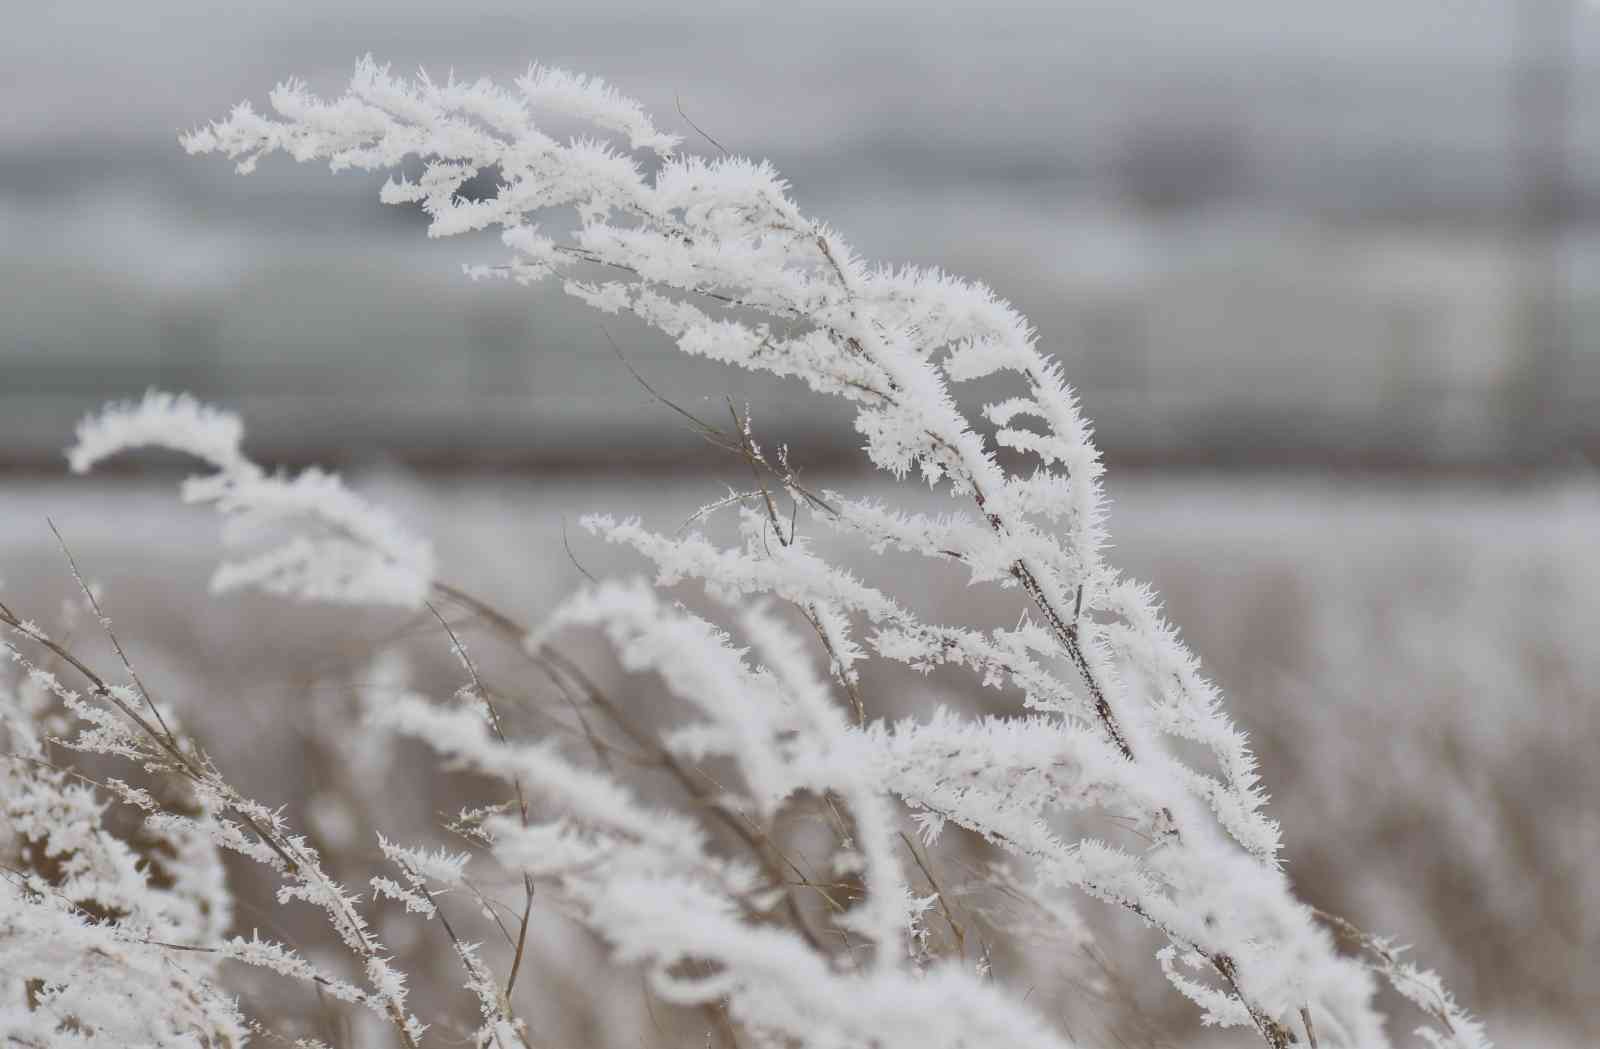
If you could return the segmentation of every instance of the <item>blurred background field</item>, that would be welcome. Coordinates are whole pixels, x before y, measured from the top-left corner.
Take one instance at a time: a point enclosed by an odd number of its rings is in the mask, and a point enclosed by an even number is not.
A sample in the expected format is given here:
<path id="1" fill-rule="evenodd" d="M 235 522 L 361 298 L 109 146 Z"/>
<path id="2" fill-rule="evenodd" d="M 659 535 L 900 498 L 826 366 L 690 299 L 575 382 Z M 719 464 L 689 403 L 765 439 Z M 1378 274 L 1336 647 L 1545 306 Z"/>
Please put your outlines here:
<path id="1" fill-rule="evenodd" d="M 1600 678 L 1600 559 L 1595 556 L 1600 480 L 1577 477 L 1511 489 L 1474 483 L 1387 483 L 1125 472 L 1110 485 L 1120 563 L 1158 588 L 1255 742 L 1285 835 L 1288 866 L 1307 901 L 1407 942 L 1489 1020 L 1500 1045 L 1581 1048 L 1600 1038 L 1600 1011 L 1593 993 L 1600 942 L 1600 807 L 1600 710 L 1593 683 Z M 402 756 L 374 762 L 354 722 L 354 690 L 374 687 L 373 659 L 395 636 L 440 696 L 459 685 L 445 638 L 432 620 L 294 606 L 257 596 L 205 597 L 217 527 L 207 513 L 177 506 L 168 476 L 80 484 L 38 480 L 9 484 L 0 543 L 7 603 L 45 620 L 72 589 L 45 515 L 50 515 L 105 596 L 107 610 L 157 693 L 174 702 L 230 775 L 268 805 L 282 805 L 355 878 L 373 853 L 370 831 L 448 844 L 437 823 L 465 801 L 447 786 L 418 779 Z M 712 474 L 667 486 L 657 478 L 411 477 L 388 473 L 366 477 L 365 489 L 437 539 L 446 577 L 531 623 L 582 580 L 576 563 L 599 576 L 638 573 L 645 567 L 572 527 L 583 511 L 630 511 L 668 532 L 721 490 Z M 547 933 L 529 993 L 552 1004 L 533 1011 L 557 1045 L 655 1045 L 635 976 L 609 968 L 558 922 Z M 1037 1000 L 1093 1030 L 1100 1023 L 1136 1044 L 1201 1044 L 1192 1009 L 1150 977 L 1150 946 L 1125 926 L 1133 945 L 1110 955 L 1138 996 L 1110 999 L 1065 980 L 1037 988 Z M 863 691 L 875 712 L 925 715 L 936 703 L 964 709 L 1016 710 L 1016 696 L 977 690 L 962 675 L 921 675 L 869 669 Z M 1005 594 L 969 590 L 959 572 L 922 570 L 904 599 L 931 614 L 977 624 L 1015 615 Z M 598 639 L 576 636 L 565 644 L 605 685 L 649 718 L 662 695 L 647 681 L 625 677 Z M 515 665 L 497 666 L 488 640 L 471 641 L 494 688 L 537 696 L 543 683 Z M 427 939 L 406 962 L 449 981 L 449 955 Z M 363 796 L 389 815 L 363 835 L 361 802 Z M 816 538 L 848 562 L 869 560 L 833 539 Z M 241 924 L 286 920 L 246 906 Z M 294 934 L 317 942 L 315 922 Z"/>
<path id="2" fill-rule="evenodd" d="M 53 464 L 62 422 L 103 398 L 157 384 L 225 396 L 276 427 L 277 452 L 299 460 L 393 455 L 434 464 L 573 465 L 604 451 L 671 465 L 678 453 L 625 411 L 632 393 L 591 315 L 556 292 L 467 284 L 457 265 L 502 258 L 494 240 L 426 242 L 419 214 L 378 204 L 379 176 L 330 176 L 282 161 L 240 180 L 217 158 L 185 158 L 175 136 L 294 75 L 333 92 L 368 50 L 401 72 L 513 77 L 533 59 L 607 77 L 706 151 L 677 108 L 729 149 L 774 161 L 807 211 L 834 224 L 870 259 L 941 266 L 992 284 L 1033 319 L 1085 395 L 1114 462 L 1521 468 L 1600 450 L 1600 235 L 1600 12 L 1578 0 L 1366 0 L 1289 8 L 1263 0 L 911 4 L 646 4 L 633 0 L 433 3 L 338 0 L 313 6 L 71 0 L 23 7 L 0 45 L 0 77 L 13 101 L 0 116 L 1 457 L 17 465 Z M 624 348 L 681 388 L 766 399 L 772 387 L 678 358 L 668 346 L 620 332 Z M 832 418 L 773 396 L 767 422 L 820 457 L 850 454 Z"/>
<path id="3" fill-rule="evenodd" d="M 809 213 L 835 224 L 869 259 L 937 265 L 990 283 L 1030 316 L 1078 389 L 1108 456 L 1116 562 L 1154 584 L 1259 748 L 1294 877 L 1310 901 L 1412 944 L 1508 1046 L 1600 1044 L 1600 765 L 1600 554 L 1600 412 L 1600 9 L 1571 0 L 1364 0 L 1294 7 L 1254 0 L 952 4 L 706 4 L 679 10 L 632 0 L 223 6 L 168 0 L 132 6 L 68 1 L 12 12 L 0 48 L 0 226 L 0 570 L 8 603 L 46 622 L 72 588 L 44 517 L 60 526 L 148 675 L 248 790 L 297 814 L 353 873 L 372 850 L 326 802 L 344 769 L 372 771 L 362 789 L 402 800 L 416 831 L 455 801 L 451 788 L 322 744 L 305 726 L 338 727 L 384 638 L 403 627 L 424 681 L 454 688 L 449 654 L 427 625 L 204 594 L 215 526 L 175 501 L 171 465 L 139 461 L 106 478 L 64 482 L 61 451 L 83 411 L 152 386 L 187 389 L 243 412 L 259 459 L 337 465 L 436 541 L 446 576 L 532 620 L 582 579 L 562 543 L 562 524 L 591 509 L 638 514 L 669 532 L 739 472 L 633 383 L 606 336 L 663 392 L 696 411 L 748 403 L 763 441 L 790 443 L 816 483 L 869 486 L 840 408 L 768 381 L 707 366 L 547 290 L 465 281 L 459 263 L 499 261 L 493 239 L 427 241 L 420 216 L 377 203 L 379 179 L 269 163 L 249 179 L 177 149 L 175 135 L 295 74 L 332 93 L 366 50 L 404 70 L 511 77 L 533 59 L 607 77 L 705 150 L 676 107 L 731 150 L 772 159 Z M 554 1044 L 636 1046 L 652 1029 L 635 980 L 553 925 L 541 945 Z M 1076 983 L 1039 988 L 1039 999 L 1134 1044 L 1194 1036 L 1193 1012 L 1150 977 L 1148 952 L 1130 954 L 1137 1000 L 1086 999 Z M 887 711 L 1010 703 L 935 675 L 872 682 Z M 958 576 L 923 573 L 912 601 L 974 623 L 1008 605 L 968 592 Z M 595 574 L 641 568 L 572 532 L 573 554 Z M 578 653 L 641 704 L 651 698 L 594 644 Z"/>

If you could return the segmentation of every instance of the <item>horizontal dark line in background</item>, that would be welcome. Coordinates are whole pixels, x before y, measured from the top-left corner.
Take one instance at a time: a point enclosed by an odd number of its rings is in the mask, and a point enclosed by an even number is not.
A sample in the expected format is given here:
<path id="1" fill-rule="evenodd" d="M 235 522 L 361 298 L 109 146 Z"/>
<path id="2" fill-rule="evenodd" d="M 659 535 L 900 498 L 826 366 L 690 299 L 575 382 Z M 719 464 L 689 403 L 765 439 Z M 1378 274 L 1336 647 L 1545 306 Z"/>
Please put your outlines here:
<path id="1" fill-rule="evenodd" d="M 1082 397 L 1108 465 L 1117 468 L 1253 471 L 1280 469 L 1516 477 L 1551 470 L 1587 469 L 1600 459 L 1600 399 L 1579 397 L 1515 404 L 1425 394 L 1383 404 L 1167 397 L 1090 389 Z M 629 471 L 657 474 L 717 471 L 736 460 L 710 444 L 667 408 L 640 395 L 601 400 L 508 397 L 446 402 L 421 398 L 284 395 L 225 398 L 247 423 L 246 451 L 261 463 L 360 469 L 392 464 L 426 472 L 519 471 L 562 473 Z M 769 451 L 786 444 L 796 466 L 833 472 L 868 468 L 846 406 L 823 398 L 754 400 L 755 436 Z M 0 472 L 39 475 L 62 473 L 76 422 L 101 402 L 90 396 L 0 395 Z M 186 469 L 182 460 L 144 451 L 120 457 L 105 467 L 108 472 L 129 473 Z M 709 399 L 691 407 L 715 426 L 729 425 L 727 404 Z"/>

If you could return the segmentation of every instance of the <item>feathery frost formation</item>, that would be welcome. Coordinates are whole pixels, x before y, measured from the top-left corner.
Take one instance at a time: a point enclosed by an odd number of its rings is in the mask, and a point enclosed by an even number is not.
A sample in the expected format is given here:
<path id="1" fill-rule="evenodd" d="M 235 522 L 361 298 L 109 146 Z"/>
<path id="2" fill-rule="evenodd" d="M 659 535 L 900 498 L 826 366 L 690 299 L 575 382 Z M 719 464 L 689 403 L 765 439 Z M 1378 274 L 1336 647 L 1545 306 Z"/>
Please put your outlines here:
<path id="1" fill-rule="evenodd" d="M 78 707 L 83 698 L 65 690 L 47 671 L 26 662 L 15 649 L 0 642 L 0 654 L 21 662 L 27 671 L 0 684 L 0 827 L 0 1038 L 7 1045 L 194 1046 L 242 1042 L 247 1028 L 232 998 L 216 985 L 219 955 L 183 951 L 184 947 L 217 945 L 229 927 L 232 910 L 216 849 L 201 828 L 211 828 L 209 814 L 196 807 L 190 820 L 151 820 L 137 841 L 125 841 L 107 832 L 101 821 L 113 797 L 154 813 L 157 803 L 145 793 L 112 779 L 100 788 L 52 762 L 50 737 L 70 734 L 73 712 L 93 726 L 100 712 Z M 104 749 L 118 734 L 114 725 L 101 745 L 94 742 L 92 727 L 78 737 L 87 749 Z M 59 1028 L 71 1016 L 78 1030 L 70 1037 Z M 158 1003 L 158 1007 L 129 1009 L 128 1001 Z"/>
<path id="2" fill-rule="evenodd" d="M 0 681 L 0 809 L 0 1038 L 19 1046 L 200 1047 L 243 1045 L 254 1029 L 219 978 L 219 963 L 228 959 L 306 981 L 331 998 L 370 1007 L 397 1027 L 408 1045 L 415 1045 L 425 1026 L 407 1011 L 404 975 L 393 969 L 352 895 L 325 873 L 317 852 L 274 811 L 240 794 L 180 728 L 172 711 L 157 703 L 128 663 L 129 685 L 112 684 L 31 623 L 21 622 L 1 603 L 0 620 L 19 641 L 0 640 L 0 652 L 22 672 Z M 303 901 L 319 909 L 367 974 L 369 986 L 362 988 L 324 975 L 290 947 L 228 934 L 234 913 L 219 854 L 228 849 L 267 867 L 280 879 L 277 902 Z M 119 759 L 154 778 L 162 794 L 114 779 L 94 780 L 62 763 L 72 752 Z M 72 689 L 22 648 L 27 643 L 70 665 L 90 686 L 87 694 Z M 106 817 L 114 801 L 143 816 L 136 836 L 125 841 L 114 834 Z M 83 587 L 89 611 L 107 625 L 88 586 Z"/>
<path id="3" fill-rule="evenodd" d="M 312 531 L 220 571 L 218 588 L 250 584 L 308 599 L 402 604 L 451 603 L 506 640 L 565 693 L 610 718 L 699 804 L 689 812 L 648 803 L 612 775 L 601 751 L 509 737 L 465 645 L 450 636 L 469 685 L 444 703 L 402 689 L 369 702 L 372 724 L 430 746 L 444 762 L 501 781 L 516 801 L 465 814 L 456 828 L 487 850 L 474 859 L 380 844 L 395 873 L 374 877 L 372 890 L 433 921 L 439 894 L 472 893 L 484 878 L 534 888 L 596 932 L 620 962 L 642 965 L 660 999 L 715 1010 L 762 1045 L 912 1047 L 1071 1044 L 981 965 L 930 948 L 929 923 L 943 896 L 917 897 L 904 867 L 914 827 L 926 847 L 953 825 L 981 838 L 1027 873 L 1025 883 L 1074 941 L 1089 935 L 1051 893 L 1075 889 L 1130 913 L 1165 937 L 1156 963 L 1210 1024 L 1251 1028 L 1270 1046 L 1379 1047 L 1391 1044 L 1373 998 L 1381 975 L 1423 1008 L 1432 1046 L 1479 1049 L 1489 1042 L 1429 974 L 1402 964 L 1383 940 L 1357 939 L 1367 958 L 1339 953 L 1330 927 L 1291 893 L 1248 745 L 1149 592 L 1106 564 L 1099 458 L 1074 395 L 1022 316 L 986 288 L 934 270 L 869 266 L 835 232 L 801 214 L 771 167 L 736 157 L 695 157 L 603 82 L 536 66 L 513 86 L 400 79 L 366 59 L 343 97 L 324 101 L 293 81 L 272 92 L 273 117 L 246 106 L 182 139 L 190 152 L 227 154 L 246 173 L 272 151 L 341 168 L 394 171 L 382 199 L 423 207 L 432 237 L 497 229 L 510 257 L 468 274 L 552 280 L 600 312 L 632 314 L 691 354 L 785 377 L 851 402 L 867 457 L 899 481 L 913 475 L 952 497 L 951 513 L 932 516 L 802 486 L 783 453 L 769 458 L 746 427 L 725 439 L 753 468 L 758 487 L 708 506 L 736 512 L 741 540 L 733 546 L 597 514 L 584 527 L 651 563 L 659 587 L 696 579 L 731 612 L 734 633 L 669 603 L 642 581 L 587 587 L 534 632 L 434 579 L 429 549 L 321 472 L 273 477 L 242 456 L 238 420 L 185 398 L 154 393 L 85 421 L 69 458 L 79 472 L 126 447 L 153 444 L 199 457 L 216 472 L 184 487 L 254 531 L 300 521 Z M 131 979 L 175 979 L 153 941 L 209 942 L 220 953 L 318 982 L 387 1016 L 409 1044 L 424 1033 L 407 1009 L 404 981 L 364 925 L 356 896 L 325 879 L 310 849 L 272 814 L 235 795 L 218 772 L 118 686 L 85 700 L 50 680 L 45 688 L 84 724 L 83 745 L 174 774 L 191 788 L 202 816 L 179 819 L 151 804 L 151 823 L 254 856 L 283 875 L 283 896 L 317 903 L 367 971 L 365 987 L 329 982 L 286 948 L 221 938 L 221 928 L 153 927 L 155 906 L 95 925 L 52 903 L 58 885 L 5 883 L 29 902 L 26 932 L 75 922 L 117 946 Z M 973 583 L 1014 591 L 1021 617 L 1010 629 L 929 623 L 886 589 L 826 561 L 795 524 L 801 514 L 846 539 L 965 567 Z M 974 686 L 1014 690 L 1027 713 L 977 718 L 938 708 L 892 723 L 876 716 L 857 670 L 870 659 L 969 672 Z M 556 643 L 577 628 L 602 632 L 630 672 L 656 674 L 693 718 L 659 735 L 634 727 Z M 831 873 L 850 888 L 818 914 L 794 885 L 773 831 L 781 814 L 818 798 L 835 814 Z M 452 939 L 482 1013 L 478 1045 L 534 1044 L 480 948 Z M 535 125 L 544 113 L 588 122 L 596 137 L 559 142 Z M 1074 813 L 1097 813 L 1132 831 L 1115 841 L 1075 834 Z M 240 1023 L 212 1000 L 211 970 L 190 965 L 207 1023 Z M 969 412 L 955 391 L 976 379 L 1004 392 Z M 540 214 L 570 208 L 578 218 L 569 236 L 540 233 Z M 493 197 L 467 200 L 462 184 L 488 170 L 501 180 Z M 37 724 L 38 699 L 6 708 L 8 726 Z M 80 980 L 70 966 L 38 977 L 64 995 Z M 711 794 L 695 771 L 708 761 L 727 773 Z M 21 764 L 7 774 L 83 789 Z M 41 641 L 6 613 L 21 648 Z"/>
<path id="4" fill-rule="evenodd" d="M 157 447 L 199 458 L 216 472 L 186 479 L 182 492 L 185 502 L 212 504 L 229 520 L 225 539 L 233 546 L 259 546 L 287 532 L 279 544 L 221 565 L 211 580 L 215 593 L 250 587 L 307 600 L 420 608 L 434 576 L 431 544 L 408 535 L 388 514 L 349 491 L 338 477 L 313 467 L 294 477 L 268 473 L 242 453 L 243 426 L 237 416 L 200 403 L 190 396 L 151 391 L 140 402 L 110 405 L 81 423 L 67 458 L 73 472 L 83 473 L 127 448 Z"/>

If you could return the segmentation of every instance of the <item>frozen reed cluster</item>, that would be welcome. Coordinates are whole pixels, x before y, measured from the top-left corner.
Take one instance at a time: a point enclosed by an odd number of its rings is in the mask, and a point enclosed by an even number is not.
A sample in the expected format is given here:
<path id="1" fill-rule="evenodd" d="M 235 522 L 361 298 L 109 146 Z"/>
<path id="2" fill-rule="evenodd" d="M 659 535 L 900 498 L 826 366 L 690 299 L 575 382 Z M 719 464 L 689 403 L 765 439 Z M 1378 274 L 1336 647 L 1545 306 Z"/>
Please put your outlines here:
<path id="1" fill-rule="evenodd" d="M 1029 999 L 1017 955 L 932 872 L 941 837 L 960 836 L 986 857 L 974 878 L 1032 905 L 1034 931 L 1054 925 L 1054 951 L 1074 952 L 1093 940 L 1083 897 L 1128 914 L 1160 936 L 1154 965 L 1211 1025 L 1246 1029 L 1269 1046 L 1378 1047 L 1393 1044 L 1375 1000 L 1385 982 L 1420 1009 L 1427 1045 L 1479 1049 L 1490 1043 L 1435 979 L 1386 944 L 1295 899 L 1249 748 L 1149 590 L 1107 564 L 1099 457 L 1073 391 L 1024 318 L 987 288 L 938 271 L 869 265 L 835 231 L 800 213 L 772 167 L 734 156 L 697 156 L 604 82 L 536 66 L 514 84 L 399 79 L 369 58 L 331 102 L 290 81 L 271 93 L 272 117 L 246 106 L 182 139 L 190 153 L 223 153 L 247 173 L 274 151 L 347 169 L 394 171 L 381 199 L 424 209 L 434 237 L 497 229 L 507 257 L 468 274 L 558 283 L 601 313 L 634 315 L 689 354 L 793 379 L 850 403 L 867 458 L 887 476 L 873 500 L 807 487 L 782 451 L 762 448 L 744 416 L 703 431 L 743 459 L 753 481 L 702 512 L 736 520 L 738 541 L 720 544 L 703 528 L 661 532 L 632 517 L 587 516 L 585 529 L 647 561 L 654 576 L 587 585 L 534 628 L 445 582 L 429 546 L 325 472 L 273 473 L 244 457 L 238 418 L 185 396 L 155 393 L 86 419 L 68 456 L 79 473 L 128 448 L 159 445 L 201 462 L 183 498 L 216 507 L 243 553 L 217 571 L 216 588 L 260 587 L 289 599 L 394 606 L 437 619 L 465 682 L 453 696 L 391 688 L 365 702 L 369 730 L 410 739 L 497 789 L 449 826 L 458 850 L 373 842 L 384 862 L 366 884 L 340 884 L 282 812 L 241 795 L 126 661 L 94 669 L 36 624 L 0 605 L 15 674 L 0 690 L 6 758 L 0 765 L 0 1030 L 11 1045 L 236 1045 L 275 1037 L 243 1012 L 229 988 L 233 962 L 272 969 L 375 1016 L 406 1047 L 442 1037 L 413 1006 L 407 977 L 368 920 L 371 908 L 397 905 L 436 930 L 476 1007 L 478 1046 L 544 1045 L 539 1020 L 519 1011 L 531 907 L 552 908 L 585 926 L 621 966 L 637 967 L 662 1006 L 703 1010 L 714 1035 L 736 1045 L 905 1048 L 1081 1045 Z M 973 584 L 1014 594 L 1013 625 L 985 628 L 932 621 L 896 593 L 896 572 L 864 577 L 828 561 L 807 531 L 867 550 L 960 566 Z M 222 853 L 260 863 L 278 879 L 277 902 L 317 907 L 355 964 L 335 975 L 290 945 L 237 935 Z M 912 716 L 886 719 L 860 672 L 872 660 L 951 675 L 1011 698 L 1012 712 L 981 717 L 915 701 Z M 587 736 L 523 734 L 503 716 L 509 685 L 487 681 L 464 638 L 509 645 L 529 675 L 567 697 Z M 580 632 L 605 638 L 627 672 L 657 676 L 687 716 L 663 731 L 640 726 L 562 646 Z M 623 749 L 677 780 L 686 803 L 643 797 L 613 767 Z M 449 926 L 454 899 L 476 913 L 507 914 L 500 943 L 474 944 Z M 920 483 L 948 494 L 950 511 L 932 516 L 895 505 L 894 493 Z M 800 842 L 786 818 L 795 808 L 827 812 L 825 840 Z M 685 580 L 704 583 L 713 619 L 662 594 Z M 586 123 L 592 136 L 558 142 L 535 123 L 547 116 Z M 469 198 L 462 185 L 490 172 L 495 193 Z M 88 615 L 102 618 L 94 588 L 82 586 Z"/>

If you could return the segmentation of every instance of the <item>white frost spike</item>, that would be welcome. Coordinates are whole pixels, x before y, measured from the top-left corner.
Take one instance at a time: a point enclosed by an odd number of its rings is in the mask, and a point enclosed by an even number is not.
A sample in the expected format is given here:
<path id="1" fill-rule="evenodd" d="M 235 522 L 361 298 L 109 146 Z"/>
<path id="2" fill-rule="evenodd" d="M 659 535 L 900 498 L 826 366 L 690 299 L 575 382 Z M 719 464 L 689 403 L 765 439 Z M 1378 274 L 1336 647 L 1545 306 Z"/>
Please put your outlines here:
<path id="1" fill-rule="evenodd" d="M 221 564 L 212 579 L 213 591 L 222 592 L 247 586 L 301 599 L 353 604 L 389 604 L 418 609 L 425 600 L 433 580 L 434 564 L 431 544 L 411 535 L 388 514 L 349 490 L 337 475 L 311 468 L 294 477 L 268 473 L 241 452 L 243 428 L 237 416 L 197 401 L 191 395 L 149 391 L 140 403 L 111 404 L 79 423 L 76 442 L 67 454 L 74 471 L 83 472 L 123 450 L 154 446 L 200 458 L 216 472 L 184 480 L 182 491 L 186 502 L 213 504 L 229 522 L 223 537 L 230 547 L 266 546 L 255 553 Z"/>
<path id="2" fill-rule="evenodd" d="M 202 403 L 187 393 L 175 394 L 151 390 L 138 402 L 111 403 L 78 424 L 75 444 L 66 452 L 73 472 L 83 474 L 104 460 L 124 450 L 150 446 L 162 447 L 197 457 L 222 473 L 249 472 L 252 468 L 239 449 L 244 431 L 239 416 Z"/>
<path id="3" fill-rule="evenodd" d="M 601 127 L 626 135 L 632 149 L 649 149 L 663 156 L 670 156 L 681 142 L 681 137 L 657 131 L 639 103 L 620 94 L 602 79 L 535 64 L 517 82 L 518 88 L 530 104 L 590 122 Z"/>

